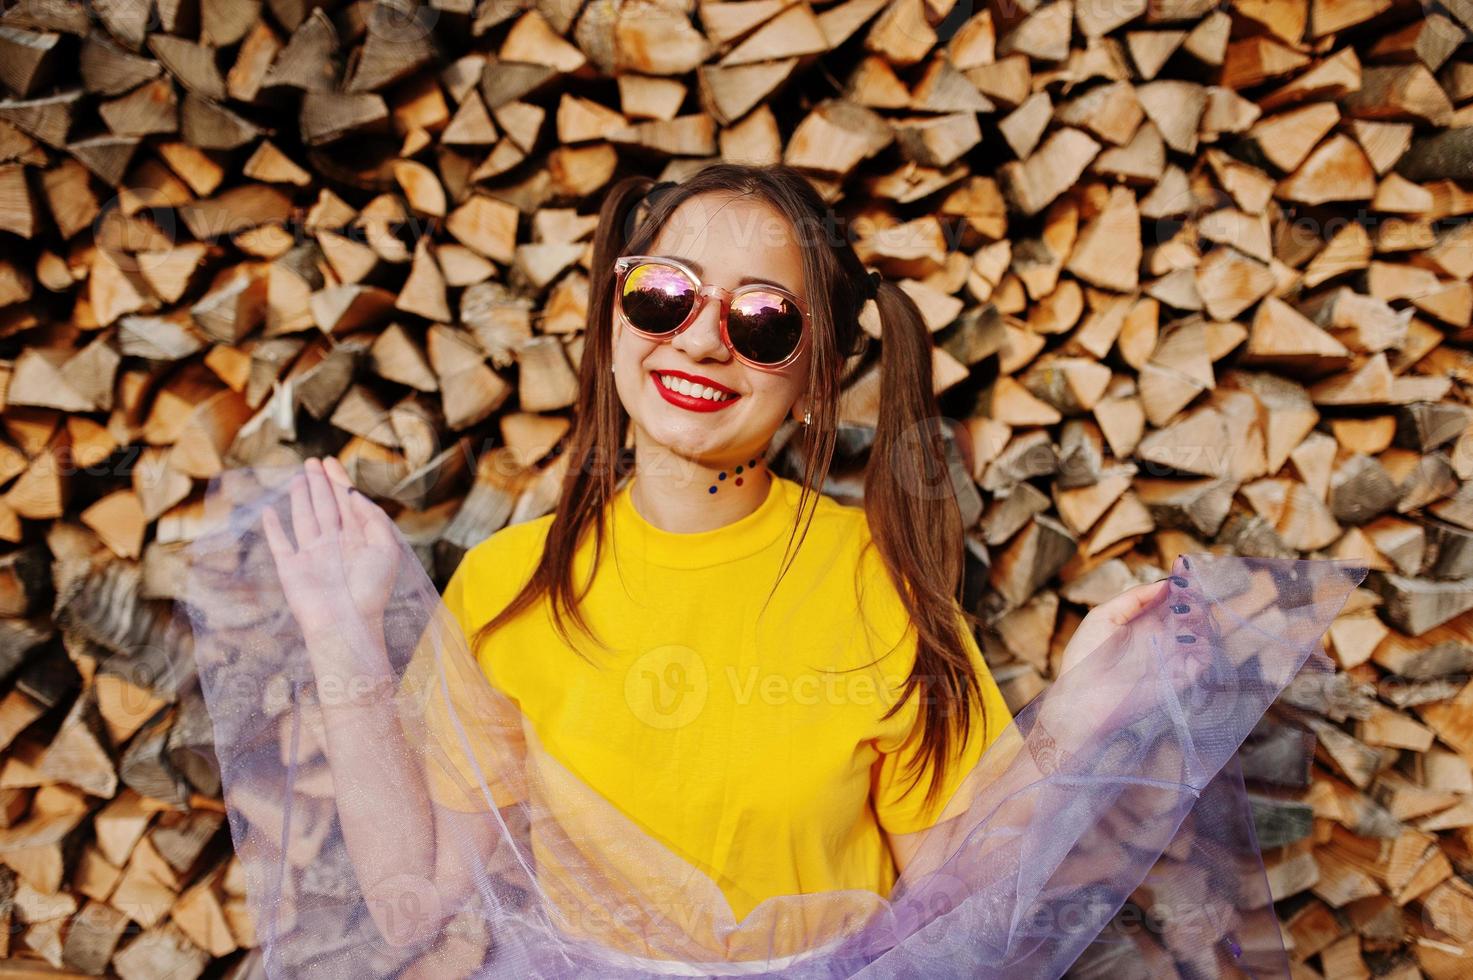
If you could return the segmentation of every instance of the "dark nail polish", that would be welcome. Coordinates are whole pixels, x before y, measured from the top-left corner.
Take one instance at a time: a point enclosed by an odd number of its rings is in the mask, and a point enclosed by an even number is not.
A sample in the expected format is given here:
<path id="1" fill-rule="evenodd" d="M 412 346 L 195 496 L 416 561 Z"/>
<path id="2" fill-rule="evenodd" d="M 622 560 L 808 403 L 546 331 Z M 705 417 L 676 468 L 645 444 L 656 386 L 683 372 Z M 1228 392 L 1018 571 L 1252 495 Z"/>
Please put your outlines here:
<path id="1" fill-rule="evenodd" d="M 1176 604 L 1171 607 L 1171 612 L 1179 614 L 1183 614 L 1190 611 L 1190 606 L 1186 604 Z"/>
<path id="2" fill-rule="evenodd" d="M 1185 577 L 1177 575 L 1174 575 L 1170 577 L 1170 581 L 1179 587 L 1186 587 L 1189 583 Z"/>
<path id="3" fill-rule="evenodd" d="M 1196 639 L 1196 636 L 1191 634 L 1181 634 L 1176 636 L 1176 640 L 1183 643 L 1195 643 Z"/>

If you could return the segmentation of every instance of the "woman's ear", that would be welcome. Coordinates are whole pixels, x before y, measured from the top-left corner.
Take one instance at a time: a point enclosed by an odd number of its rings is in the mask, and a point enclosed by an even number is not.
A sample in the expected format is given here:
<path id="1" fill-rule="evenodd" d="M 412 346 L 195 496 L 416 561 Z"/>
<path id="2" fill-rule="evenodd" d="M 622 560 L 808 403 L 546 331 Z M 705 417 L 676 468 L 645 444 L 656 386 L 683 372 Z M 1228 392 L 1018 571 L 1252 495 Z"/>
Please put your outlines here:
<path id="1" fill-rule="evenodd" d="M 793 405 L 791 412 L 792 418 L 796 421 L 802 422 L 805 412 L 810 408 L 806 393 L 798 396 Z"/>

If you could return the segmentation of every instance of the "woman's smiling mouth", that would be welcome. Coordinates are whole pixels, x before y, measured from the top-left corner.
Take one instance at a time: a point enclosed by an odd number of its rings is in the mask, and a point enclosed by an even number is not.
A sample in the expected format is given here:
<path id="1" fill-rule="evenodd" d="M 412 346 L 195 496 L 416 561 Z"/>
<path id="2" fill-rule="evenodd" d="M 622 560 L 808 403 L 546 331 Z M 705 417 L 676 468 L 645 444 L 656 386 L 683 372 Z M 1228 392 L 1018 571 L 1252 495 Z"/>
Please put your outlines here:
<path id="1" fill-rule="evenodd" d="M 719 410 L 735 403 L 741 396 L 727 388 L 711 383 L 710 379 L 698 378 L 674 371 L 651 371 L 650 376 L 656 389 L 667 402 L 687 410 L 708 412 Z"/>

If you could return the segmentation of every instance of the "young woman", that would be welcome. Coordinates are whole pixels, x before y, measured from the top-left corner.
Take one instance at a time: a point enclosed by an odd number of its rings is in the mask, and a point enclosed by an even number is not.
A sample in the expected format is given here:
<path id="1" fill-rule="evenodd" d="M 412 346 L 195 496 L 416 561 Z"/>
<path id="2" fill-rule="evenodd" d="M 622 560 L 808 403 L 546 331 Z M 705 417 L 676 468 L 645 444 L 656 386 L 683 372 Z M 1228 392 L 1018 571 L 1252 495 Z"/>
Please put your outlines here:
<path id="1" fill-rule="evenodd" d="M 714 164 L 676 186 L 630 177 L 613 186 L 602 204 L 590 269 L 589 316 L 562 494 L 553 513 L 509 526 L 467 551 L 443 594 L 491 686 L 515 703 L 544 750 L 641 830 L 717 883 L 737 922 L 769 897 L 856 889 L 887 896 L 923 831 L 944 818 L 958 785 L 1012 720 L 959 604 L 964 532 L 946 468 L 931 373 L 932 339 L 914 303 L 899 286 L 869 274 L 813 185 L 792 168 Z M 325 707 L 325 749 L 336 783 L 372 782 L 373 794 L 338 793 L 343 837 L 381 932 L 418 938 L 472 889 L 465 854 L 434 842 L 488 839 L 487 814 L 455 775 L 417 774 L 380 750 L 401 736 L 386 718 L 344 703 Z M 388 520 L 331 460 L 310 460 L 291 490 L 295 545 L 268 511 L 266 536 L 318 673 L 391 676 L 384 653 L 351 643 L 310 587 L 346 565 L 355 604 L 369 624 L 381 620 L 390 582 Z M 840 416 L 840 371 L 865 340 L 858 319 L 873 298 L 880 323 L 878 419 L 860 508 L 821 496 Z M 1066 668 L 1160 597 L 1161 583 L 1136 588 L 1089 612 L 1064 655 Z M 796 481 L 768 470 L 769 446 L 787 418 L 797 420 L 808 470 Z M 393 913 L 411 899 L 420 913 L 408 934 Z M 333 548 L 307 547 L 322 529 L 335 529 Z"/>

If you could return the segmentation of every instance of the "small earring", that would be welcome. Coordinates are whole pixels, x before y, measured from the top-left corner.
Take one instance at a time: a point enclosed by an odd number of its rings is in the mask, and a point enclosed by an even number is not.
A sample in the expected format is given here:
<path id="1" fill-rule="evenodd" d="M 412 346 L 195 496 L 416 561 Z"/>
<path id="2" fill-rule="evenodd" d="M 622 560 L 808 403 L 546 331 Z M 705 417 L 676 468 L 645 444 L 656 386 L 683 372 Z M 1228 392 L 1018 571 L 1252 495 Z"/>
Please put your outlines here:
<path id="1" fill-rule="evenodd" d="M 612 364 L 611 365 L 611 374 L 616 374 L 616 366 Z"/>
<path id="2" fill-rule="evenodd" d="M 811 425 L 811 410 L 805 410 L 803 421 L 802 423 L 805 427 Z"/>

